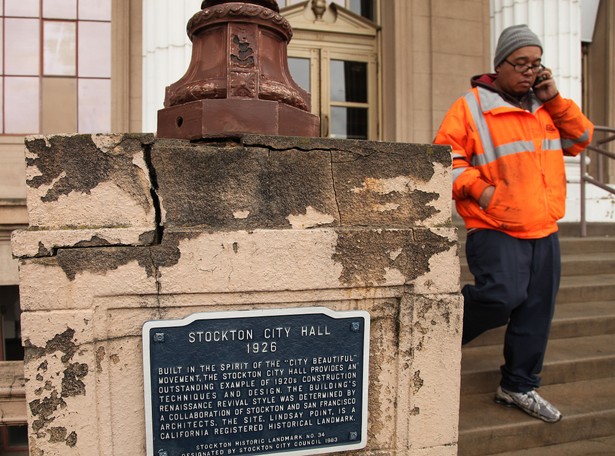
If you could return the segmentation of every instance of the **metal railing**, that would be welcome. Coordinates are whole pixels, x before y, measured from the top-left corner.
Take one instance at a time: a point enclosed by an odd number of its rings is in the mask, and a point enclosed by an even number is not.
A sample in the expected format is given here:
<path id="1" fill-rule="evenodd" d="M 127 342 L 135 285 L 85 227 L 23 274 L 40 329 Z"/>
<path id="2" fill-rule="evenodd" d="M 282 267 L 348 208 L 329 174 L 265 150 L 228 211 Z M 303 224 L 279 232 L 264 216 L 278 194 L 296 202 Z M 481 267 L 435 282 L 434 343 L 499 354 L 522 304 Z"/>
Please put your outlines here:
<path id="1" fill-rule="evenodd" d="M 581 167 L 580 172 L 581 178 L 580 187 L 581 227 L 581 237 L 587 237 L 586 202 L 586 184 L 589 183 L 598 187 L 612 194 L 615 194 L 615 189 L 605 183 L 606 179 L 605 169 L 606 159 L 611 159 L 615 160 L 615 153 L 611 152 L 607 149 L 607 144 L 615 140 L 615 128 L 600 126 L 595 126 L 595 132 L 604 132 L 606 136 L 594 142 L 585 149 L 598 153 L 597 174 L 596 178 L 591 177 L 587 172 L 586 155 L 586 151 L 581 153 Z"/>

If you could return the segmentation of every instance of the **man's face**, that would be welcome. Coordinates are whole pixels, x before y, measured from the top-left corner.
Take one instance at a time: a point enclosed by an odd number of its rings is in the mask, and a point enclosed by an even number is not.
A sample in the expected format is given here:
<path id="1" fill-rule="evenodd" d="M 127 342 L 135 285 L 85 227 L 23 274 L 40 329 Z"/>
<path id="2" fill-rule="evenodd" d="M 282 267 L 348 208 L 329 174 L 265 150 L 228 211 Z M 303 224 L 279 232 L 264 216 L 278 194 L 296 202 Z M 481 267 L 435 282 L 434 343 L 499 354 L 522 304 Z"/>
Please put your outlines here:
<path id="1" fill-rule="evenodd" d="M 514 96 L 520 96 L 526 94 L 532 87 L 539 73 L 531 69 L 530 66 L 535 67 L 541 65 L 542 52 L 541 48 L 536 46 L 526 46 L 518 49 L 508 56 L 496 69 L 497 77 L 495 83 L 499 89 Z M 525 71 L 519 73 L 514 66 L 521 66 L 525 65 Z"/>

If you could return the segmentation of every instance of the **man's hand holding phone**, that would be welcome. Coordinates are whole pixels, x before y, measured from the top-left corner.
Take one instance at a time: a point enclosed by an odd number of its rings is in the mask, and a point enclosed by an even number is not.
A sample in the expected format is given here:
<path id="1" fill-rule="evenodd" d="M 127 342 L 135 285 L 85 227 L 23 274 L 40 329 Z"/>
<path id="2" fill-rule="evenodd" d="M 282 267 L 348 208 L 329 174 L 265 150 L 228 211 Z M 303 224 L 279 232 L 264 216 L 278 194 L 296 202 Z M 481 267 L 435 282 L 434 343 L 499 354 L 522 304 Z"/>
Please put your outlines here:
<path id="1" fill-rule="evenodd" d="M 533 86 L 533 90 L 538 99 L 544 102 L 548 101 L 555 97 L 559 93 L 557 88 L 550 69 L 545 67 L 542 72 L 538 73 L 535 81 Z"/>

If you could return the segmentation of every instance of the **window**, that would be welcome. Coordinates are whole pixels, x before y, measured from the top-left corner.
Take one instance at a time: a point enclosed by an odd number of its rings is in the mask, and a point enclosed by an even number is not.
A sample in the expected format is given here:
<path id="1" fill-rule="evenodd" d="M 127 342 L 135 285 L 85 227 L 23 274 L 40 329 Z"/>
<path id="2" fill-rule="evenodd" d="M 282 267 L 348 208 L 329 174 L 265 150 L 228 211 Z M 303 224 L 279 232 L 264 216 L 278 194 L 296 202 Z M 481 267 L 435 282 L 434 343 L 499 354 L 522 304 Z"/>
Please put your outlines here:
<path id="1" fill-rule="evenodd" d="M 18 135 L 33 134 L 109 132 L 111 128 L 111 0 L 0 0 L 4 12 L 0 19 L 0 51 L 2 55 L 0 67 L 0 134 Z"/>
<path id="2" fill-rule="evenodd" d="M 43 74 L 46 76 L 76 76 L 76 22 L 54 21 L 43 21 L 43 44 L 44 48 L 43 53 Z"/>
<path id="3" fill-rule="evenodd" d="M 0 332 L 2 345 L 0 347 L 0 360 L 6 361 L 23 360 L 24 353 L 21 341 L 21 331 L 20 318 L 21 314 L 19 302 L 19 287 L 15 285 L 0 286 Z"/>
<path id="4" fill-rule="evenodd" d="M 321 117 L 321 136 L 344 139 L 377 139 L 376 65 L 374 59 L 369 56 L 355 55 L 340 51 L 334 53 L 331 48 L 325 51 L 313 50 L 311 58 L 299 56 L 300 52 L 296 50 L 290 51 L 289 68 L 295 82 L 312 95 L 312 111 Z M 316 71 L 310 69 L 315 67 Z"/>
<path id="5" fill-rule="evenodd" d="M 376 22 L 376 0 L 328 0 L 328 3 L 335 3 L 359 15 Z M 300 3 L 305 0 L 278 0 L 277 2 L 280 8 L 282 8 Z"/>
<path id="6" fill-rule="evenodd" d="M 300 3 L 306 0 L 278 0 L 277 2 L 279 7 L 282 8 L 295 4 Z"/>
<path id="7" fill-rule="evenodd" d="M 376 20 L 376 6 L 374 0 L 333 0 L 333 2 L 338 4 L 342 6 L 359 15 L 374 21 Z"/>
<path id="8" fill-rule="evenodd" d="M 0 360 L 7 361 L 23 360 L 24 355 L 21 340 L 20 309 L 19 302 L 19 287 L 15 285 L 9 286 L 0 286 Z M 23 455 L 27 455 L 27 426 L 0 426 L 0 454 Z"/>
<path id="9" fill-rule="evenodd" d="M 369 111 L 368 98 L 368 74 L 366 62 L 361 62 L 338 60 L 330 60 L 330 71 L 330 136 L 335 138 L 354 139 L 368 139 L 368 115 Z"/>
<path id="10" fill-rule="evenodd" d="M 28 456 L 28 442 L 27 425 L 22 425 L 20 426 L 0 426 L 0 455 L 9 454 L 12 456 Z"/>

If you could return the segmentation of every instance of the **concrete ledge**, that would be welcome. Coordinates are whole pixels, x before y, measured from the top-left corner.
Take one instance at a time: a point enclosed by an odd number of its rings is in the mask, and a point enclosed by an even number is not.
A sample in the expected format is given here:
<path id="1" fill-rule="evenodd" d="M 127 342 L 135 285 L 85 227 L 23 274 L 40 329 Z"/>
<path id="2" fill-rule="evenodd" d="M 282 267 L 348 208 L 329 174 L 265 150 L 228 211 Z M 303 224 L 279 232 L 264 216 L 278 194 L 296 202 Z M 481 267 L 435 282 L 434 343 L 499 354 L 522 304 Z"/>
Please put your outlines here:
<path id="1" fill-rule="evenodd" d="M 0 199 L 0 226 L 23 225 L 28 223 L 27 209 L 25 200 L 15 199 L 14 200 Z"/>
<path id="2" fill-rule="evenodd" d="M 440 146 L 349 140 L 247 135 L 238 140 L 214 141 L 195 143 L 179 140 L 157 140 L 151 151 L 152 166 L 156 170 L 157 190 L 162 212 L 162 222 L 167 228 L 190 227 L 211 230 L 289 229 L 323 227 L 354 227 L 385 226 L 389 228 L 435 227 L 450 226 L 451 201 L 449 196 L 451 156 L 448 147 Z"/>
<path id="3" fill-rule="evenodd" d="M 2 361 L 0 364 L 0 425 L 18 425 L 27 423 L 27 411 L 25 395 L 25 389 L 24 366 L 22 361 Z"/>
<path id="4" fill-rule="evenodd" d="M 31 258 L 55 255 L 55 251 L 60 248 L 72 248 L 118 246 L 145 246 L 152 245 L 156 238 L 156 233 L 151 226 L 120 229 L 107 228 L 76 230 L 22 230 L 13 232 L 11 241 L 14 256 L 18 258 Z"/>

